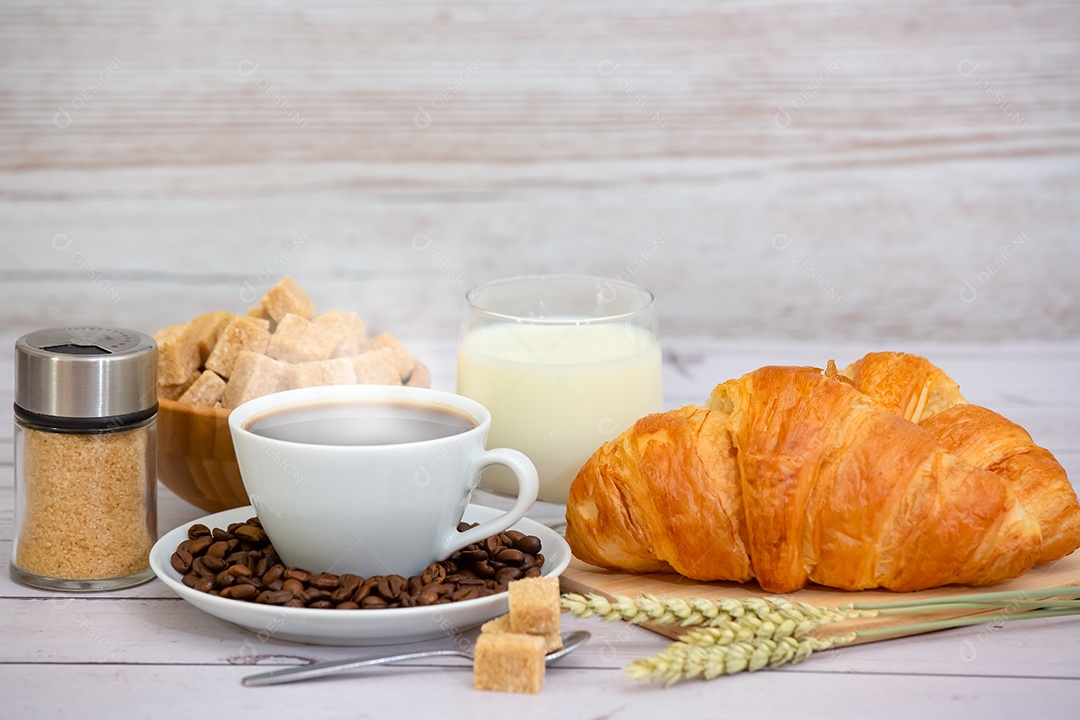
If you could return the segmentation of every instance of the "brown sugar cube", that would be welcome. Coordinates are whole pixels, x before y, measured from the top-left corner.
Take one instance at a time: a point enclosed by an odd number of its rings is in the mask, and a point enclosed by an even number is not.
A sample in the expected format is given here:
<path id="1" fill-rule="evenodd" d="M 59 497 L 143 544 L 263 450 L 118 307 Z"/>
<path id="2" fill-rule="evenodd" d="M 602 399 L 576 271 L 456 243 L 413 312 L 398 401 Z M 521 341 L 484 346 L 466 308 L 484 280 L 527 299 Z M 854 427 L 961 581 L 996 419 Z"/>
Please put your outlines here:
<path id="1" fill-rule="evenodd" d="M 316 360 L 326 360 L 341 341 L 341 336 L 304 318 L 294 314 L 287 314 L 278 324 L 265 351 L 270 357 L 290 363 L 301 363 Z"/>
<path id="2" fill-rule="evenodd" d="M 290 276 L 286 275 L 260 299 L 260 303 L 271 319 L 280 323 L 287 314 L 293 314 L 308 320 L 314 313 L 316 308 L 315 304 Z"/>
<path id="3" fill-rule="evenodd" d="M 268 330 L 260 320 L 244 316 L 233 315 L 231 319 L 220 332 L 216 343 L 205 363 L 205 369 L 212 370 L 224 378 L 231 378 L 233 366 L 241 352 L 265 353 L 271 336 Z"/>
<path id="4" fill-rule="evenodd" d="M 413 356 L 399 341 L 388 333 L 384 332 L 379 334 L 372 338 L 368 345 L 368 350 L 376 350 L 382 348 L 390 348 L 393 352 L 394 364 L 398 371 L 400 378 L 403 382 L 407 380 L 411 374 L 415 363 Z"/>
<path id="5" fill-rule="evenodd" d="M 265 308 L 260 305 L 258 306 L 253 306 L 247 310 L 247 316 L 255 319 L 264 320 L 267 322 L 267 329 L 272 332 L 274 325 L 273 320 L 267 312 Z"/>
<path id="6" fill-rule="evenodd" d="M 474 675 L 474 689 L 521 693 L 537 693 L 542 689 L 545 673 L 544 640 L 540 636 L 512 633 L 482 633 L 477 639 L 475 646 Z"/>
<path id="7" fill-rule="evenodd" d="M 351 359 L 353 364 L 357 383 L 365 384 L 401 385 L 401 379 L 393 358 L 393 351 L 389 348 L 379 348 L 381 349 L 367 351 Z"/>
<path id="8" fill-rule="evenodd" d="M 228 380 L 221 402 L 221 406 L 232 409 L 249 400 L 289 388 L 291 372 L 289 366 L 261 354 L 249 351 L 241 351 L 236 358 L 232 376 Z"/>
<path id="9" fill-rule="evenodd" d="M 332 352 L 331 357 L 351 357 L 362 353 L 364 349 L 364 339 L 366 328 L 363 322 L 355 312 L 343 312 L 336 310 L 330 310 L 312 318 L 312 322 L 319 326 L 332 331 L 342 336 L 342 341 Z"/>
<path id="10" fill-rule="evenodd" d="M 330 357 L 352 357 L 362 353 L 365 349 L 366 326 L 357 313 L 332 310 L 313 318 L 313 322 L 327 326 L 335 329 L 343 335 L 343 340 L 333 352 Z"/>
<path id="11" fill-rule="evenodd" d="M 535 577 L 510 582 L 508 586 L 509 613 L 512 632 L 542 635 L 559 632 L 560 622 L 559 581 L 557 577 Z"/>
<path id="12" fill-rule="evenodd" d="M 204 363 L 215 345 L 221 330 L 226 326 L 232 316 L 229 312 L 221 310 L 202 314 L 193 319 L 190 323 L 190 336 L 198 346 L 200 358 L 200 364 Z"/>
<path id="13" fill-rule="evenodd" d="M 179 402 L 195 405 L 213 406 L 220 401 L 226 387 L 226 381 L 212 371 L 208 370 L 202 372 L 193 384 L 178 398 Z"/>
<path id="14" fill-rule="evenodd" d="M 189 381 L 186 383 L 163 385 L 158 383 L 157 392 L 159 398 L 165 398 L 171 400 L 178 400 L 189 387 L 193 383 Z"/>
<path id="15" fill-rule="evenodd" d="M 178 385 L 190 383 L 197 374 L 201 359 L 199 355 L 197 342 L 192 338 L 189 324 L 177 324 L 160 329 L 154 336 L 158 346 L 158 385 Z"/>
<path id="16" fill-rule="evenodd" d="M 305 362 L 292 365 L 291 387 L 296 388 L 335 385 L 355 384 L 357 380 L 352 360 L 348 358 L 331 359 Z"/>
<path id="17" fill-rule="evenodd" d="M 481 627 L 481 633 L 492 633 L 496 634 L 513 632 L 510 626 L 510 618 L 509 614 L 505 614 L 483 624 Z M 553 652 L 563 648 L 563 646 L 561 634 L 556 632 L 536 636 L 543 638 L 545 643 L 544 650 L 545 654 Z"/>
<path id="18" fill-rule="evenodd" d="M 273 332 L 274 324 L 271 319 L 267 318 L 248 315 L 247 319 L 257 324 L 268 332 Z"/>

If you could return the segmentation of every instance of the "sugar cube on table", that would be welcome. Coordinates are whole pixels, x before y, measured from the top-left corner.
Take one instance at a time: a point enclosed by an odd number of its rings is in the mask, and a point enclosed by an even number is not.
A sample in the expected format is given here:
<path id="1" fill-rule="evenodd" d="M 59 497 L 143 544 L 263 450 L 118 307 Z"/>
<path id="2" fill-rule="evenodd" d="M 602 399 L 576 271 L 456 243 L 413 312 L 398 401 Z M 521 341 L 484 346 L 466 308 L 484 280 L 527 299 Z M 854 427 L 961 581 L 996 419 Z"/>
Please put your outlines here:
<path id="1" fill-rule="evenodd" d="M 544 641 L 541 636 L 513 633 L 482 633 L 477 639 L 474 650 L 474 689 L 520 693 L 537 693 L 542 689 L 545 675 L 545 664 Z"/>

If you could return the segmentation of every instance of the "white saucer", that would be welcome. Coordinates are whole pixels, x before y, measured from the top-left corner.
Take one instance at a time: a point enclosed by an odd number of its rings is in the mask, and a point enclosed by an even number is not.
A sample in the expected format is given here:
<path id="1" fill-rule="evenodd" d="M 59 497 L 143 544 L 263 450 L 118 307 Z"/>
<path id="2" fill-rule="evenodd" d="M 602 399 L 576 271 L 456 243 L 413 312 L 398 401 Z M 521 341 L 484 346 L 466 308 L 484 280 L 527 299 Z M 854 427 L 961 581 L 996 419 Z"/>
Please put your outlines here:
<path id="1" fill-rule="evenodd" d="M 248 506 L 212 514 L 174 529 L 157 541 L 150 552 L 150 565 L 158 577 L 184 599 L 209 614 L 271 638 L 324 645 L 357 646 L 407 643 L 449 636 L 483 623 L 508 611 L 507 593 L 437 606 L 372 610 L 346 610 L 287 608 L 226 599 L 197 591 L 183 584 L 179 573 L 171 567 L 170 558 L 180 543 L 187 538 L 187 531 L 191 524 L 201 523 L 211 528 L 225 528 L 231 523 L 242 522 L 255 515 L 254 509 Z M 571 553 L 566 541 L 552 530 L 532 520 L 523 519 L 512 528 L 540 538 L 545 559 L 542 575 L 550 577 L 560 575 L 569 564 Z M 498 516 L 503 511 L 471 504 L 465 511 L 463 521 L 481 522 Z"/>

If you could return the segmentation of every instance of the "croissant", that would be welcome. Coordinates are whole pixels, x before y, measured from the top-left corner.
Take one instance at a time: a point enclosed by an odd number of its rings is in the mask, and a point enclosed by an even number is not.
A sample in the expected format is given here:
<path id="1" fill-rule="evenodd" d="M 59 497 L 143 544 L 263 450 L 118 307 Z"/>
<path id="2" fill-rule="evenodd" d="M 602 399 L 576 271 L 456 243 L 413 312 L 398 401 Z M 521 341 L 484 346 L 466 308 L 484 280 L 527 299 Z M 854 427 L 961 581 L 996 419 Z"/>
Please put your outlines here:
<path id="1" fill-rule="evenodd" d="M 1036 564 L 1044 564 L 1070 554 L 1080 546 L 1080 503 L 1064 469 L 1049 451 L 1037 445 L 1023 428 L 991 410 L 967 403 L 959 392 L 959 386 L 925 358 L 905 353 L 882 352 L 869 354 L 838 373 L 850 379 L 855 387 L 883 407 L 919 424 L 928 431 L 948 450 L 966 462 L 993 472 L 1007 480 L 1027 512 L 1038 520 L 1042 534 L 1042 547 Z"/>
<path id="2" fill-rule="evenodd" d="M 1067 541 L 1044 543 L 1040 520 L 1026 509 L 1014 487 L 1024 473 L 1008 474 L 997 460 L 978 467 L 973 438 L 958 431 L 941 437 L 937 426 L 923 427 L 902 416 L 938 418 L 964 405 L 956 385 L 942 373 L 918 367 L 908 368 L 925 382 L 892 389 L 861 365 L 846 376 L 813 368 L 766 367 L 717 386 L 707 404 L 648 416 L 592 455 L 571 485 L 567 507 L 567 539 L 576 556 L 595 565 L 638 572 L 674 571 L 697 580 L 757 581 L 768 592 L 792 592 L 811 582 L 849 590 L 879 587 L 906 592 L 948 584 L 986 585 L 1017 576 L 1046 556 L 1068 552 L 1078 538 L 1065 522 Z M 1056 495 L 1063 518 L 1080 514 L 1075 498 Z M 884 399 L 882 405 L 854 386 L 860 383 Z"/>

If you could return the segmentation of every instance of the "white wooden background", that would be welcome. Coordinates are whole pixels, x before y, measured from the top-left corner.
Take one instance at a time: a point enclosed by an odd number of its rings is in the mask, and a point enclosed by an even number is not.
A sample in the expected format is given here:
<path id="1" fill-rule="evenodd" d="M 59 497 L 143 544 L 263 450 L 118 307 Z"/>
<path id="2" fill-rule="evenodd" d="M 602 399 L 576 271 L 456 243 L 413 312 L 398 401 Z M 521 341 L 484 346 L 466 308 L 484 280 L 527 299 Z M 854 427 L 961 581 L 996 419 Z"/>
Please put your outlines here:
<path id="1" fill-rule="evenodd" d="M 420 338 L 453 339 L 463 288 L 500 275 L 537 272 L 623 273 L 657 291 L 665 331 L 731 337 L 976 340 L 1080 338 L 1080 202 L 1080 6 L 1073 0 L 1034 2 L 897 0 L 873 2 L 517 2 L 325 3 L 87 1 L 43 3 L 5 0 L 0 12 L 0 326 L 21 329 L 46 323 L 108 322 L 152 330 L 209 308 L 239 307 L 283 272 L 291 272 L 328 306 L 357 308 L 374 324 Z"/>
<path id="2" fill-rule="evenodd" d="M 969 397 L 1022 423 L 1080 478 L 1080 240 L 1080 6 L 1075 1 L 647 2 L 508 1 L 504 2 L 353 3 L 61 1 L 46 4 L 5 0 L 0 6 L 0 344 L 8 348 L 23 331 L 55 324 L 112 323 L 150 331 L 216 307 L 239 310 L 287 271 L 324 306 L 359 310 L 373 326 L 398 333 L 433 368 L 435 387 L 453 388 L 453 348 L 463 290 L 497 276 L 538 272 L 621 274 L 656 291 L 661 309 L 667 406 L 702 400 L 715 383 L 767 363 L 848 362 L 870 349 L 895 348 L 925 353 L 957 379 Z M 229 716 L 286 708 L 293 716 L 348 717 L 401 713 L 405 697 L 446 702 L 446 716 L 655 717 L 662 715 L 845 717 L 1074 717 L 1080 704 L 1080 636 L 1072 619 L 961 630 L 832 652 L 795 669 L 661 691 L 628 682 L 618 668 L 665 643 L 641 629 L 583 623 L 599 637 L 550 676 L 543 695 L 526 699 L 471 692 L 466 671 L 389 670 L 361 679 L 258 691 L 239 688 L 247 632 L 204 616 L 154 582 L 129 591 L 81 597 L 32 591 L 0 576 L 0 718 L 101 717 L 181 718 L 212 707 Z M 11 424 L 0 424 L 0 567 L 11 554 Z M 348 650 L 299 646 L 269 639 L 261 663 L 342 657 Z M 204 514 L 163 490 L 160 504 L 162 532 Z M 0 405 L 11 406 L 11 351 L 0 353 Z"/>

